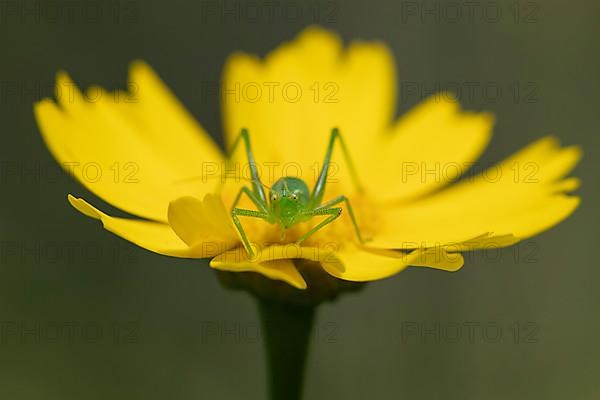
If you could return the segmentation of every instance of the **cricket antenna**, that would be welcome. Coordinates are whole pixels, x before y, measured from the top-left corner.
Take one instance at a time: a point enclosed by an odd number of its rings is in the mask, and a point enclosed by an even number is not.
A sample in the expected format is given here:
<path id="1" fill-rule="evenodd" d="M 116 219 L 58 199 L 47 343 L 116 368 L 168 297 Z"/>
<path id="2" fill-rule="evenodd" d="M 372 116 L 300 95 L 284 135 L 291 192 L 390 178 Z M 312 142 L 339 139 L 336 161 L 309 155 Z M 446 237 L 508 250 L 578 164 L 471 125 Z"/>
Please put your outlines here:
<path id="1" fill-rule="evenodd" d="M 272 191 L 272 187 L 267 185 L 263 183 L 259 180 L 243 178 L 244 177 L 240 178 L 249 182 L 256 182 L 260 184 L 262 186 L 270 191 Z"/>

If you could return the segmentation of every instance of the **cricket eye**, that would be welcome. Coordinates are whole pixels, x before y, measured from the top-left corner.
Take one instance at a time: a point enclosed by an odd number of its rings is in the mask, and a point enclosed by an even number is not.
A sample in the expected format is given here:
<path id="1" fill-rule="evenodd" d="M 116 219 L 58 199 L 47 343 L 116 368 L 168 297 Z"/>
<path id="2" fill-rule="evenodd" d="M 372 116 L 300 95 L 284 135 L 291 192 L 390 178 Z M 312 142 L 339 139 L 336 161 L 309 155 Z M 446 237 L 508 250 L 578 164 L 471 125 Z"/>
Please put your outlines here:
<path id="1" fill-rule="evenodd" d="M 272 202 L 273 201 L 276 201 L 277 199 L 277 197 L 274 193 L 271 197 Z"/>
<path id="2" fill-rule="evenodd" d="M 296 194 L 292 194 L 292 196 L 291 196 L 293 200 L 297 200 L 297 195 Z"/>

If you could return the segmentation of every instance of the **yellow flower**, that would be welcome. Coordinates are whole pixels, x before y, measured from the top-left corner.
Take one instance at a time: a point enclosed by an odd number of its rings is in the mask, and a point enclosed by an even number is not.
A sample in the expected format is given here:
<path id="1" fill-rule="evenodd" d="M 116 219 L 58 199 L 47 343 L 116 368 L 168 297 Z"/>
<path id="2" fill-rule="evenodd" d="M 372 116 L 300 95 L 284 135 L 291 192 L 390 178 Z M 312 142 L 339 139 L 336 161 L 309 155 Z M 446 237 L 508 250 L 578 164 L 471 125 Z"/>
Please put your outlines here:
<path id="1" fill-rule="evenodd" d="M 455 271 L 463 265 L 462 251 L 508 246 L 554 226 L 573 212 L 580 200 L 566 193 L 578 187 L 578 179 L 565 177 L 582 156 L 578 147 L 561 148 L 554 138 L 544 137 L 481 174 L 470 176 L 444 188 L 480 156 L 490 139 L 494 119 L 487 113 L 465 112 L 445 96 L 430 98 L 394 122 L 396 88 L 394 63 L 387 47 L 377 43 L 353 43 L 345 50 L 337 35 L 311 27 L 290 43 L 283 44 L 263 60 L 247 54 L 233 54 L 226 64 L 220 94 L 223 102 L 225 141 L 230 146 L 242 127 L 248 128 L 257 164 L 263 167 L 262 180 L 268 186 L 284 174 L 300 176 L 311 186 L 324 157 L 330 130 L 339 126 L 365 191 L 356 192 L 341 153 L 335 150 L 325 200 L 344 193 L 353 205 L 361 232 L 372 239 L 362 246 L 357 241 L 347 212 L 300 246 L 290 245 L 321 218 L 293 227 L 282 240 L 278 226 L 248 218 L 242 222 L 249 238 L 259 248 L 255 258 L 248 258 L 228 211 L 238 190 L 249 182 L 233 179 L 221 184 L 225 156 L 202 127 L 194 120 L 148 65 L 137 61 L 131 66 L 129 80 L 135 84 L 135 93 L 81 93 L 64 72 L 57 77 L 57 104 L 47 99 L 35 105 L 35 114 L 44 138 L 55 157 L 69 168 L 86 188 L 109 203 L 140 218 L 116 218 L 103 213 L 83 200 L 69 195 L 69 202 L 83 214 L 101 221 L 106 229 L 152 252 L 178 257 L 211 258 L 211 268 L 229 271 L 253 271 L 302 289 L 307 284 L 290 259 L 306 259 L 318 262 L 332 276 L 351 281 L 368 281 L 386 278 L 411 265 Z M 234 156 L 242 176 L 248 164 L 241 149 Z M 86 175 L 87 164 L 98 170 L 92 177 Z M 129 96 L 137 101 L 124 101 Z"/>

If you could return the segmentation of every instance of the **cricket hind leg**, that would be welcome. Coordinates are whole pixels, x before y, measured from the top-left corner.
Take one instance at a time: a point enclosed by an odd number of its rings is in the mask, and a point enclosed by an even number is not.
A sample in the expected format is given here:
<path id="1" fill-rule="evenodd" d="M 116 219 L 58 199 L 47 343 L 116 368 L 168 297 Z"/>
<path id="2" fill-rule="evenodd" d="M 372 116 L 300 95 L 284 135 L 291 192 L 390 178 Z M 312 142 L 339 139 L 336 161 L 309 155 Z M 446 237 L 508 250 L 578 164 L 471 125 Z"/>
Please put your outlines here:
<path id="1" fill-rule="evenodd" d="M 360 193 L 364 191 L 364 189 L 359 179 L 353 162 L 345 142 L 338 128 L 333 128 L 330 137 L 323 165 L 320 172 L 311 197 L 312 206 L 319 206 L 323 198 L 327 181 L 327 175 L 336 138 L 339 142 L 345 160 L 348 166 L 355 190 Z"/>
<path id="2" fill-rule="evenodd" d="M 228 152 L 228 156 L 226 162 L 227 165 L 231 163 L 233 155 L 238 146 L 242 141 L 244 142 L 246 155 L 250 170 L 252 187 L 255 197 L 259 199 L 262 204 L 267 204 L 267 197 L 258 173 L 257 165 L 252 150 L 250 140 L 250 134 L 246 128 L 242 128 L 239 134 Z M 224 183 L 222 179 L 219 191 Z"/>

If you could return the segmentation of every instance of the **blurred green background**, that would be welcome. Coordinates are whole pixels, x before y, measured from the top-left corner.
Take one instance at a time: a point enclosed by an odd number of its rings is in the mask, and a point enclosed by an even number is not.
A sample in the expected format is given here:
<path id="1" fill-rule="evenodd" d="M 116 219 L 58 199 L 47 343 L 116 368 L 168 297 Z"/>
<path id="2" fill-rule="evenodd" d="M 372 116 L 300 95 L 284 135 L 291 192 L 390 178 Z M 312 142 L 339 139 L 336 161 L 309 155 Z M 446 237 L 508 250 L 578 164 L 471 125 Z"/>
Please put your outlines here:
<path id="1" fill-rule="evenodd" d="M 395 55 L 400 80 L 434 89 L 436 83 L 492 82 L 502 88 L 504 94 L 494 102 L 477 90 L 473 98 L 462 95 L 465 108 L 491 110 L 498 117 L 494 138 L 482 162 L 496 161 L 545 134 L 554 133 L 566 144 L 582 144 L 586 156 L 574 174 L 582 178 L 582 205 L 568 221 L 514 249 L 505 250 L 496 262 L 478 252 L 456 274 L 414 268 L 321 307 L 308 364 L 305 399 L 387 399 L 595 399 L 600 397 L 599 294 L 600 270 L 596 259 L 599 199 L 598 174 L 600 63 L 598 44 L 600 5 L 595 1 L 476 2 L 472 19 L 463 3 L 365 1 L 276 3 L 272 21 L 265 15 L 257 22 L 241 11 L 244 2 L 145 1 L 87 2 L 56 21 L 48 3 L 65 13 L 66 2 L 0 1 L 0 135 L 1 186 L 0 231 L 2 254 L 0 265 L 0 397 L 10 399 L 163 399 L 264 399 L 267 392 L 262 340 L 256 340 L 257 310 L 248 294 L 224 290 L 204 261 L 180 260 L 159 256 L 132 246 L 105 231 L 98 224 L 74 211 L 66 201 L 66 192 L 81 195 L 106 210 L 112 210 L 77 183 L 64 178 L 54 182 L 35 175 L 11 175 L 9 168 L 38 168 L 53 162 L 33 120 L 32 103 L 44 96 L 58 69 L 65 69 L 82 84 L 97 83 L 114 90 L 125 85 L 127 66 L 132 59 L 146 59 L 210 133 L 219 141 L 222 133 L 219 100 L 202 94 L 203 82 L 218 82 L 224 60 L 231 51 L 242 50 L 262 55 L 315 21 L 339 32 L 345 40 L 375 39 L 387 42 Z M 398 114 L 420 101 L 420 94 L 399 95 Z M 241 10 L 237 15 L 206 15 L 214 7 Z M 514 99 L 513 84 L 520 84 L 520 98 Z M 71 257 L 65 254 L 69 242 L 76 247 Z M 456 4 L 464 13 L 454 23 Z M 422 329 L 437 330 L 439 339 L 431 332 L 421 337 Z M 419 15 L 425 7 L 439 15 Z M 468 336 L 470 323 L 475 328 L 472 340 Z M 463 335 L 453 342 L 458 325 Z M 14 248 L 32 250 L 14 255 Z M 56 246 L 64 253 L 54 258 Z M 503 13 L 494 23 L 496 9 Z M 420 332 L 407 335 L 409 327 Z"/>

